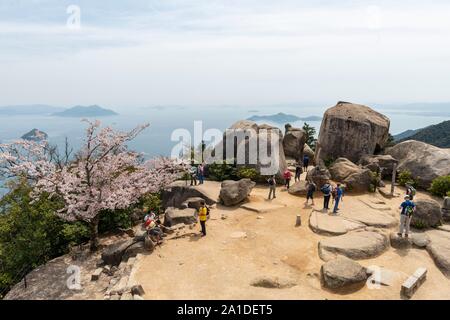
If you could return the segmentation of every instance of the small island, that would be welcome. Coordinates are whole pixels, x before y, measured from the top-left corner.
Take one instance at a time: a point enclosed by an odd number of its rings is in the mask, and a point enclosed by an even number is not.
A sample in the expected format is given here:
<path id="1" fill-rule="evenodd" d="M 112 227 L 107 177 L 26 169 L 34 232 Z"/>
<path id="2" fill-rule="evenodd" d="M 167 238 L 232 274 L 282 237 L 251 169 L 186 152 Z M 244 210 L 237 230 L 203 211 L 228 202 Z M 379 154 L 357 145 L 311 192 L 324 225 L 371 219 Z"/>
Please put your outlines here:
<path id="1" fill-rule="evenodd" d="M 282 113 L 280 111 L 280 113 L 273 115 L 266 115 L 258 116 L 260 115 L 255 115 L 247 119 L 247 120 L 254 121 L 270 121 L 278 123 L 285 123 L 299 121 L 321 121 L 322 119 L 321 117 L 315 116 L 303 117 L 299 117 L 294 115 Z"/>
<path id="2" fill-rule="evenodd" d="M 53 116 L 64 117 L 101 117 L 118 115 L 119 114 L 111 110 L 103 108 L 97 105 L 92 105 L 94 106 L 77 106 L 73 107 L 61 112 L 54 113 Z"/>
<path id="3" fill-rule="evenodd" d="M 30 141 L 39 142 L 44 141 L 48 139 L 48 134 L 44 132 L 37 129 L 34 129 L 30 131 L 22 136 L 21 139 Z"/>

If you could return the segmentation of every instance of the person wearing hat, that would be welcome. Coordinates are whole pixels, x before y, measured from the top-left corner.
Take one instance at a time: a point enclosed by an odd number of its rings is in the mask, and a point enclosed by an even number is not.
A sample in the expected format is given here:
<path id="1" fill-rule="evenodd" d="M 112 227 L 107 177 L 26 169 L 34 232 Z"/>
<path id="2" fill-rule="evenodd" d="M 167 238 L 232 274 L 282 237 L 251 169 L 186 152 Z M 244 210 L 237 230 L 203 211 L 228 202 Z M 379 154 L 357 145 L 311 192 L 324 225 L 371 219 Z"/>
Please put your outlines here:
<path id="1" fill-rule="evenodd" d="M 412 216 L 414 213 L 416 209 L 416 205 L 410 199 L 410 197 L 411 196 L 407 195 L 404 197 L 405 201 L 400 205 L 401 212 L 400 219 L 400 229 L 398 235 L 400 237 L 402 237 L 404 232 L 405 233 L 405 237 L 408 238 L 410 229 L 410 224 Z"/>

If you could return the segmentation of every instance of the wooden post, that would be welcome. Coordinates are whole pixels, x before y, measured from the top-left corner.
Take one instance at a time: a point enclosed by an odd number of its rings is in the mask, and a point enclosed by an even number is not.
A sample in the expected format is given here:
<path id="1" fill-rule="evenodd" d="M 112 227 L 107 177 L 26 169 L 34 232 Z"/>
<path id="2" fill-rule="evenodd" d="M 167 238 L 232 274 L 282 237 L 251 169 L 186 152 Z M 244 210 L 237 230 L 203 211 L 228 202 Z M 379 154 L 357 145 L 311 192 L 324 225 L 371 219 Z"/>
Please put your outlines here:
<path id="1" fill-rule="evenodd" d="M 302 226 L 301 225 L 301 216 L 299 215 L 297 215 L 296 222 L 296 227 Z"/>
<path id="2" fill-rule="evenodd" d="M 392 181 L 391 190 L 391 194 L 392 198 L 394 196 L 395 188 L 396 179 L 397 169 L 397 163 L 394 163 L 394 165 L 392 175 Z"/>

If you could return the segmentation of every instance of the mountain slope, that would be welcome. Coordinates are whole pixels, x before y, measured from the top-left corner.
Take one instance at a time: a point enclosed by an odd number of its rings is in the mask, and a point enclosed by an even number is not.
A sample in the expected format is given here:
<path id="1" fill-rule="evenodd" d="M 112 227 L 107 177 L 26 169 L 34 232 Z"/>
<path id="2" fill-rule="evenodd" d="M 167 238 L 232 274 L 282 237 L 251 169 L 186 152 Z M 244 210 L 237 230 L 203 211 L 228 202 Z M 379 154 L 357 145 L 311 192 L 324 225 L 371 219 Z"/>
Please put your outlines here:
<path id="1" fill-rule="evenodd" d="M 397 142 L 400 142 L 408 140 L 413 140 L 420 141 L 442 148 L 450 148 L 450 120 L 434 125 L 419 130 L 412 135 L 402 139 Z"/>

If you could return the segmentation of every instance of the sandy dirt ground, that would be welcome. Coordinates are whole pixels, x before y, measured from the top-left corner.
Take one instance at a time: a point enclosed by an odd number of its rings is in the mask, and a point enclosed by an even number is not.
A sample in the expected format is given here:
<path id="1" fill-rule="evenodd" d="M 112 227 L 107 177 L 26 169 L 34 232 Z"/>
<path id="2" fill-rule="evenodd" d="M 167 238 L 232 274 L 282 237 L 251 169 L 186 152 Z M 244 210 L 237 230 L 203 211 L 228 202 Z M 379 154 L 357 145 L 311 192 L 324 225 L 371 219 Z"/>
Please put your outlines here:
<path id="1" fill-rule="evenodd" d="M 332 292 L 322 287 L 320 279 L 320 270 L 323 263 L 318 254 L 318 243 L 324 236 L 313 233 L 308 225 L 309 216 L 313 208 L 304 206 L 305 198 L 290 195 L 279 186 L 277 199 L 270 202 L 274 209 L 264 213 L 253 212 L 242 208 L 227 208 L 219 205 L 211 211 L 211 218 L 207 224 L 208 237 L 200 238 L 198 225 L 191 230 L 187 228 L 185 237 L 174 240 L 170 240 L 140 261 L 135 273 L 136 281 L 144 286 L 146 294 L 145 299 L 199 299 L 203 300 L 216 299 L 299 299 L 303 300 L 318 299 L 400 299 L 401 284 L 419 267 L 426 267 L 428 271 L 428 278 L 412 299 L 450 299 L 450 282 L 436 266 L 425 249 L 398 250 L 390 248 L 377 258 L 359 261 L 364 266 L 379 266 L 395 272 L 391 285 L 372 288 L 365 286 L 342 292 Z M 398 207 L 402 198 L 386 199 L 377 193 L 363 195 L 347 195 L 342 203 L 341 214 L 349 210 L 353 212 L 366 210 L 367 206 L 360 200 L 368 203 L 377 199 L 383 200 L 392 210 L 387 212 L 399 219 Z M 251 287 L 251 282 L 258 277 L 277 277 L 295 282 L 296 286 L 285 289 L 272 289 Z M 257 206 L 270 203 L 266 200 L 268 189 L 263 186 L 256 186 L 250 198 L 250 203 Z M 321 192 L 317 192 L 314 209 L 322 210 Z M 212 189 L 219 188 L 218 183 L 207 183 L 204 187 Z M 295 227 L 296 217 L 301 214 L 302 226 Z M 417 198 L 426 198 L 430 195 L 419 193 Z"/>

